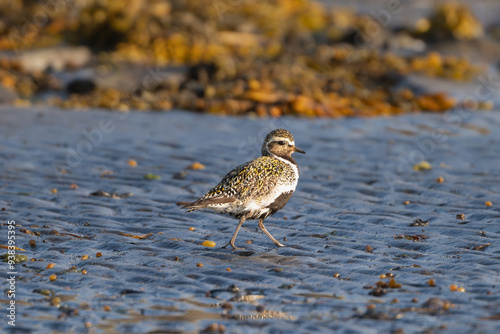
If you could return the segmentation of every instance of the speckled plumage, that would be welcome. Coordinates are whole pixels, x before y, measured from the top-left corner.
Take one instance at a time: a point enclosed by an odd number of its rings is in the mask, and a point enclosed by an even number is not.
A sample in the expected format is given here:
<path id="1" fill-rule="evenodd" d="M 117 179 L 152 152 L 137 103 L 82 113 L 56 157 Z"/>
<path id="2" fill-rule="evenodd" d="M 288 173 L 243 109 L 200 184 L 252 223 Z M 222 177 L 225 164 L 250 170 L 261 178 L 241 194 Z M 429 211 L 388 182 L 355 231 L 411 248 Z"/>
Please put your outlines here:
<path id="1" fill-rule="evenodd" d="M 239 166 L 228 173 L 219 184 L 207 192 L 203 197 L 196 201 L 184 206 L 188 212 L 204 208 L 210 209 L 218 213 L 228 214 L 240 219 L 240 223 L 230 243 L 234 249 L 234 240 L 242 223 L 247 219 L 259 219 L 259 227 L 279 246 L 283 246 L 268 233 L 263 224 L 263 220 L 282 208 L 287 202 L 295 190 L 299 176 L 297 164 L 290 155 L 294 152 L 305 153 L 296 147 L 291 133 L 283 129 L 277 129 L 267 135 L 262 146 L 262 156 Z"/>
<path id="2" fill-rule="evenodd" d="M 219 184 L 210 190 L 198 201 L 202 202 L 211 198 L 231 198 L 236 200 L 231 203 L 211 204 L 206 206 L 218 212 L 230 214 L 238 218 L 245 214 L 249 214 L 248 219 L 256 219 L 262 216 L 261 212 L 275 197 L 279 196 L 279 187 L 296 185 L 298 179 L 292 167 L 288 164 L 274 157 L 268 156 L 261 156 L 234 169 L 225 176 Z M 252 203 L 263 209 L 260 210 L 254 209 L 254 213 L 250 211 L 255 207 Z M 263 218 L 267 217 L 264 212 Z"/>

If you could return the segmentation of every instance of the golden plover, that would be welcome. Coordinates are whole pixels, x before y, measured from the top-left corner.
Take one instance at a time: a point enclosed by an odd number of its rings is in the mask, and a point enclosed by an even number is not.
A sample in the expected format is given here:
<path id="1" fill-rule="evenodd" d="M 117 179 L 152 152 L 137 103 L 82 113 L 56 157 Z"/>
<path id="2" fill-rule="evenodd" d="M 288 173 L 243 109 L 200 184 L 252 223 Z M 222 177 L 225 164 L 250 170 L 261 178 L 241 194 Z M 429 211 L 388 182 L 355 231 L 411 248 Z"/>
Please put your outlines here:
<path id="1" fill-rule="evenodd" d="M 267 135 L 262 146 L 262 156 L 237 167 L 228 173 L 219 184 L 210 190 L 201 198 L 182 207 L 189 212 L 200 209 L 206 208 L 222 214 L 228 214 L 239 219 L 239 223 L 231 240 L 223 248 L 231 245 L 233 249 L 244 249 L 235 246 L 235 240 L 242 224 L 248 219 L 259 219 L 258 226 L 279 248 L 284 246 L 271 235 L 264 226 L 264 219 L 273 214 L 284 207 L 296 189 L 299 177 L 299 172 L 297 164 L 291 155 L 295 152 L 304 153 L 304 151 L 296 147 L 291 133 L 283 129 L 276 129 Z"/>

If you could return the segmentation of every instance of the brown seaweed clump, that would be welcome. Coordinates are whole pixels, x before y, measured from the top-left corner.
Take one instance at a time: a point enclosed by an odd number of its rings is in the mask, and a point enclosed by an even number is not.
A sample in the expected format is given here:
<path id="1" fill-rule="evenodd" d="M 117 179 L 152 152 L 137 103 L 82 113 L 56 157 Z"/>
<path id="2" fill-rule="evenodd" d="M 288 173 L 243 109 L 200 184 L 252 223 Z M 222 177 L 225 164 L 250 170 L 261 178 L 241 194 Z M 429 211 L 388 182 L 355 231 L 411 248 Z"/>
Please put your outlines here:
<path id="1" fill-rule="evenodd" d="M 484 30 L 482 24 L 466 4 L 455 1 L 447 1 L 436 6 L 434 13 L 430 19 L 422 19 L 417 26 L 417 31 L 431 40 L 453 39 L 460 40 L 467 40 L 481 38 L 484 34 Z"/>
<path id="2" fill-rule="evenodd" d="M 0 5 L 0 14 L 9 11 L 10 15 L 0 15 L 0 48 L 17 50 L 63 43 L 85 45 L 93 50 L 96 73 L 103 68 L 112 68 L 119 72 L 132 67 L 151 69 L 181 68 L 183 74 L 175 79 L 171 76 L 155 77 L 152 83 L 145 84 L 144 78 L 139 78 L 133 89 L 82 81 L 64 87 L 49 71 L 29 72 L 16 64 L 15 59 L 0 61 L 2 85 L 16 92 L 19 98 L 16 103 L 35 101 L 39 93 L 49 90 L 67 93 L 41 101 L 65 108 L 88 108 L 93 107 L 121 110 L 168 110 L 173 108 L 236 115 L 251 113 L 275 117 L 289 114 L 314 117 L 375 116 L 399 114 L 412 111 L 446 111 L 457 103 L 443 92 L 418 92 L 405 88 L 394 89 L 407 75 L 418 74 L 458 81 L 472 80 L 482 69 L 461 57 L 443 56 L 435 51 L 427 54 L 390 52 L 383 48 L 392 32 L 384 28 L 376 37 L 366 39 L 367 27 L 377 23 L 369 17 L 355 14 L 347 10 L 330 10 L 311 0 L 260 0 L 235 2 L 164 0 L 139 1 L 83 0 L 74 3 L 71 9 L 59 6 L 44 9 L 48 18 L 28 30 L 20 18 L 40 13 L 45 3 L 29 1 L 14 0 L 10 6 Z M 480 36 L 471 12 L 462 5 L 446 3 L 437 7 L 428 32 L 436 30 L 448 32 L 458 38 L 466 36 Z"/>

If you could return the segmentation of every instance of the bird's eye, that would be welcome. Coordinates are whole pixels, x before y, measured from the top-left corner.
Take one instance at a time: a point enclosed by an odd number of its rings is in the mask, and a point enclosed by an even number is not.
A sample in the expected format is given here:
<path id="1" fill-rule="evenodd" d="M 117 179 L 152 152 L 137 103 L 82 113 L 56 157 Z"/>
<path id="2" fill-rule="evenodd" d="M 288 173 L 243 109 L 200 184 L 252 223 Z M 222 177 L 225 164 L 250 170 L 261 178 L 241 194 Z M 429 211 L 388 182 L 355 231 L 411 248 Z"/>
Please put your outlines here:
<path id="1" fill-rule="evenodd" d="M 278 141 L 277 144 L 281 145 L 285 145 L 286 144 L 285 141 Z"/>

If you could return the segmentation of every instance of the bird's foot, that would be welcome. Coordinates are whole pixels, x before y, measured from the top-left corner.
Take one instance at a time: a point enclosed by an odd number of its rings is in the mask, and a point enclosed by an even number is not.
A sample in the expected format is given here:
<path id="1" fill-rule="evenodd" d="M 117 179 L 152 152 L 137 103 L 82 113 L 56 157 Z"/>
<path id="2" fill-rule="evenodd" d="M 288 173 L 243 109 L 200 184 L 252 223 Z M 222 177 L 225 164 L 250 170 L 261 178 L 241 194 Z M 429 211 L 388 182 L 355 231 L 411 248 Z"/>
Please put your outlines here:
<path id="1" fill-rule="evenodd" d="M 277 242 L 275 243 L 277 247 L 287 247 L 285 245 L 280 243 L 281 242 Z"/>
<path id="2" fill-rule="evenodd" d="M 225 248 L 230 245 L 233 249 L 234 250 L 244 250 L 245 248 L 240 247 L 236 247 L 233 242 L 230 242 L 228 243 L 224 246 L 220 248 Z"/>

